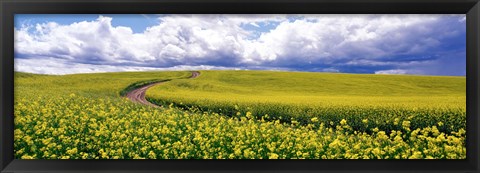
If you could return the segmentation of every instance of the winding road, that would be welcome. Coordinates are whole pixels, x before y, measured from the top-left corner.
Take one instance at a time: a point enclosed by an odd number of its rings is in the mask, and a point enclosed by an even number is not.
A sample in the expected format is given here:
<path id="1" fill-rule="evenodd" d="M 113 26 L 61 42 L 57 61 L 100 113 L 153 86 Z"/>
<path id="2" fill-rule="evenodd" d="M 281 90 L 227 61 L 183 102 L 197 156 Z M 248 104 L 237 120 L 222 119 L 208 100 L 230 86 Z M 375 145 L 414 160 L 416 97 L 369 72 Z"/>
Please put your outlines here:
<path id="1" fill-rule="evenodd" d="M 146 100 L 145 96 L 146 94 L 146 90 L 153 86 L 167 82 L 169 81 L 163 81 L 161 82 L 157 82 L 149 84 L 133 90 L 127 93 L 125 96 L 132 101 L 138 103 L 154 107 L 160 107 Z M 188 78 L 192 79 L 198 77 L 200 74 L 200 72 L 196 71 L 192 71 L 192 75 Z"/>

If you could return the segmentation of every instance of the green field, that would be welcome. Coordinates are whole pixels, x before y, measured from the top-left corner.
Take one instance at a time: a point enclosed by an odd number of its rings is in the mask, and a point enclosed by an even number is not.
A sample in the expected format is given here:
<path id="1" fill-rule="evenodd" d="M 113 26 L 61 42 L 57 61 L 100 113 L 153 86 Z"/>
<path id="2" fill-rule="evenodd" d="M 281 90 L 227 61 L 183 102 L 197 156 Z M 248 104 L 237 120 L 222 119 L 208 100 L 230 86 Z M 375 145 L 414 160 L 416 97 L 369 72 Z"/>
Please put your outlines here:
<path id="1" fill-rule="evenodd" d="M 147 91 L 147 98 L 158 104 L 168 105 L 173 103 L 178 107 L 194 107 L 204 111 L 215 112 L 234 117 L 239 111 L 241 115 L 251 112 L 255 117 L 271 120 L 280 120 L 284 122 L 296 121 L 301 124 L 311 123 L 312 118 L 317 117 L 320 122 L 335 127 L 342 119 L 346 119 L 355 130 L 371 132 L 372 127 L 377 127 L 388 132 L 402 129 L 401 121 L 410 121 L 412 129 L 430 127 L 436 125 L 441 121 L 444 125 L 437 127 L 443 132 L 450 132 L 465 128 L 466 82 L 465 77 L 443 77 L 421 76 L 354 74 L 319 73 L 299 72 L 243 71 L 203 71 L 201 76 L 194 80 L 186 79 L 172 81 L 163 85 L 158 85 Z"/>
<path id="2" fill-rule="evenodd" d="M 334 74 L 322 73 L 253 71 L 201 71 L 201 75 L 194 79 L 183 79 L 190 76 L 190 72 L 131 72 L 65 75 L 41 75 L 15 72 L 15 159 L 159 159 L 204 158 L 233 159 L 257 158 L 264 159 L 293 158 L 350 159 L 383 159 L 446 158 L 451 159 L 466 158 L 465 135 L 465 77 L 442 77 L 386 75 Z M 148 99 L 163 106 L 161 109 L 133 103 L 121 95 L 127 91 L 148 82 L 173 79 L 149 89 L 146 94 Z"/>

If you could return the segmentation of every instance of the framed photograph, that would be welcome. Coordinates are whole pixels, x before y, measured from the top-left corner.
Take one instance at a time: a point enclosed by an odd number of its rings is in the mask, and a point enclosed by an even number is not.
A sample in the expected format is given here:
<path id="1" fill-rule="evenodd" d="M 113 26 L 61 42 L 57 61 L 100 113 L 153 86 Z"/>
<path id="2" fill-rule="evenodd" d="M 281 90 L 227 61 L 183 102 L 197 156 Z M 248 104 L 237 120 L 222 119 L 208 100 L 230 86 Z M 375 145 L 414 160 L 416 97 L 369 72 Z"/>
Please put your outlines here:
<path id="1" fill-rule="evenodd" d="M 118 1 L 102 0 L 92 1 L 70 0 L 2 0 L 0 4 L 1 20 L 1 45 L 0 168 L 2 172 L 295 172 L 479 172 L 479 77 L 480 5 L 477 0 L 253 0 L 122 0 Z"/>

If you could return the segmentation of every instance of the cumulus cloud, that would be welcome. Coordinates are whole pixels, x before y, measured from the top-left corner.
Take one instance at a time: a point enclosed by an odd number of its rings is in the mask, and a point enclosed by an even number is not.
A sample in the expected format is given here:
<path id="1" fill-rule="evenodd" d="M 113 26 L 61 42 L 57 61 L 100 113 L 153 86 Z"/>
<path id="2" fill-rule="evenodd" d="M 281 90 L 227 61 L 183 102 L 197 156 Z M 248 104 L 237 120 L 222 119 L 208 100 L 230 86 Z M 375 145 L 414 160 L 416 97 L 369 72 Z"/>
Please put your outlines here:
<path id="1" fill-rule="evenodd" d="M 15 28 L 15 49 L 17 70 L 41 73 L 57 73 L 111 71 L 140 70 L 205 67 L 235 69 L 281 69 L 311 71 L 376 73 L 391 72 L 412 64 L 423 70 L 409 70 L 413 72 L 421 71 L 426 74 L 439 74 L 438 70 L 428 70 L 437 66 L 446 66 L 442 62 L 453 58 L 461 63 L 455 63 L 460 67 L 465 64 L 465 43 L 461 44 L 465 39 L 465 30 L 464 15 L 163 15 L 158 18 L 159 24 L 146 28 L 144 32 L 134 33 L 129 26 L 112 26 L 112 18 L 100 16 L 95 21 L 85 21 L 69 24 L 59 24 L 54 22 L 42 23 Z M 245 28 L 244 25 L 251 25 L 254 29 Z M 268 25 L 271 29 L 264 29 Z M 40 68 L 37 64 L 43 64 Z M 459 75 L 453 71 L 453 75 Z"/>

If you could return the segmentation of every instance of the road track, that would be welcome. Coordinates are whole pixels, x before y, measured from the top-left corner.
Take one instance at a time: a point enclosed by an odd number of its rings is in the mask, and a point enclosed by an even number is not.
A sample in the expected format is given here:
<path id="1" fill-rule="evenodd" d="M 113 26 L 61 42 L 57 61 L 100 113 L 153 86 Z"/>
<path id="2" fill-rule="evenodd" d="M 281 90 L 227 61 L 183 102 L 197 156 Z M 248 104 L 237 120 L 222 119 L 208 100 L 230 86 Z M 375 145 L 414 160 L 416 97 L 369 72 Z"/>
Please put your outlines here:
<path id="1" fill-rule="evenodd" d="M 157 82 L 148 84 L 133 90 L 127 93 L 125 96 L 132 101 L 138 103 L 154 107 L 159 107 L 159 106 L 154 104 L 145 99 L 146 92 L 148 89 L 156 85 L 158 85 L 169 81 L 163 81 L 161 82 Z M 192 71 L 192 75 L 188 78 L 192 79 L 198 77 L 200 74 L 200 72 L 196 71 Z"/>

